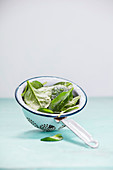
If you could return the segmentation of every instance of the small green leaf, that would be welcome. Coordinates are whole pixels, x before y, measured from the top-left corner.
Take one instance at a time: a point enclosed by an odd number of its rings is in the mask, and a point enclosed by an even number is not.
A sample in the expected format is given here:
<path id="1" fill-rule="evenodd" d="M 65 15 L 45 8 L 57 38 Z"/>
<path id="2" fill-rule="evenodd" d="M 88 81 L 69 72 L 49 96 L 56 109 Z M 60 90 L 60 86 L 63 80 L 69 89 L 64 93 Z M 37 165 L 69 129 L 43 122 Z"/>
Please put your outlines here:
<path id="1" fill-rule="evenodd" d="M 37 89 L 43 87 L 43 84 L 41 82 L 37 81 L 32 81 L 31 84 L 33 87 Z"/>
<path id="2" fill-rule="evenodd" d="M 75 105 L 77 106 L 70 107 L 65 109 L 64 107 L 64 110 L 61 112 L 65 113 L 79 108 L 79 105 Z"/>
<path id="3" fill-rule="evenodd" d="M 46 108 L 39 108 L 38 111 L 48 113 L 53 113 L 53 111 Z"/>
<path id="4" fill-rule="evenodd" d="M 76 105 L 78 101 L 80 98 L 80 96 L 77 96 L 75 97 L 65 105 L 65 108 L 71 107 Z"/>
<path id="5" fill-rule="evenodd" d="M 60 134 L 59 134 L 49 137 L 42 138 L 41 141 L 59 141 L 63 139 L 62 135 Z"/>
<path id="6" fill-rule="evenodd" d="M 24 96 L 27 91 L 28 87 L 27 84 L 22 94 L 21 95 L 23 98 Z"/>

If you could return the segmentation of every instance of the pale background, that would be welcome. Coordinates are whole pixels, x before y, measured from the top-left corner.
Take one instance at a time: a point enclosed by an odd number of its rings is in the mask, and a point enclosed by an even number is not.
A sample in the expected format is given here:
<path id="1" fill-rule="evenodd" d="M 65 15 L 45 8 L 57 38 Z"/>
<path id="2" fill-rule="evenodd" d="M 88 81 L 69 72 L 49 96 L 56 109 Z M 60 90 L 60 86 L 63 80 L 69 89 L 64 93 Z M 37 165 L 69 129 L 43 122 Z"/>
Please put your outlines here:
<path id="1" fill-rule="evenodd" d="M 53 75 L 63 77 L 72 80 L 83 88 L 86 92 L 88 96 L 113 96 L 113 0 L 29 0 L 0 0 L 0 97 L 14 97 L 14 89 L 24 80 L 32 77 L 44 75 Z"/>

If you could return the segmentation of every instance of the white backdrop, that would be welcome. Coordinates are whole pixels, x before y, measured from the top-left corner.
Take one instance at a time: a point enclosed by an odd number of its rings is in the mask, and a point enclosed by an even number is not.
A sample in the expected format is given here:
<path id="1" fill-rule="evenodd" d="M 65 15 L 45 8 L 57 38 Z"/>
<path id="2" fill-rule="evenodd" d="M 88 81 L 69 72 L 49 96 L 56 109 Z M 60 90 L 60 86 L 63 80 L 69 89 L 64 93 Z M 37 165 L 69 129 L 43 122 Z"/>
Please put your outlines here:
<path id="1" fill-rule="evenodd" d="M 83 88 L 89 96 L 113 96 L 113 0 L 43 0 L 0 0 L 0 97 L 14 97 L 14 90 L 22 81 L 31 77 L 45 75 L 53 75 L 63 77 L 72 80 Z"/>

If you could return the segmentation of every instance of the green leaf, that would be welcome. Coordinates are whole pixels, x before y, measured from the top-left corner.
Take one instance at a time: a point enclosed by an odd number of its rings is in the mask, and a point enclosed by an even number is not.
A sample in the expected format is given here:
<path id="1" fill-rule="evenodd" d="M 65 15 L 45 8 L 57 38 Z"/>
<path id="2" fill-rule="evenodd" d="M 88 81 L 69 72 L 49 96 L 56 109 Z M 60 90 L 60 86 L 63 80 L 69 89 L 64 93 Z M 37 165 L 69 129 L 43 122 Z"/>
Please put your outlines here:
<path id="1" fill-rule="evenodd" d="M 31 85 L 35 88 L 37 89 L 43 87 L 43 84 L 41 82 L 37 81 L 33 81 L 32 83 L 31 81 Z"/>
<path id="2" fill-rule="evenodd" d="M 62 109 L 63 113 L 65 113 L 79 108 L 79 105 L 75 105 L 77 106 L 70 107 L 65 109 L 65 107 L 63 111 Z"/>
<path id="3" fill-rule="evenodd" d="M 73 86 L 73 84 L 69 82 L 59 82 L 53 85 L 63 85 L 67 87 L 69 88 L 67 89 L 71 89 Z"/>
<path id="4" fill-rule="evenodd" d="M 39 108 L 38 111 L 48 113 L 53 113 L 53 111 L 46 108 Z"/>
<path id="5" fill-rule="evenodd" d="M 60 134 L 58 134 L 51 137 L 46 137 L 41 139 L 41 141 L 59 141 L 63 139 L 62 135 Z"/>
<path id="6" fill-rule="evenodd" d="M 28 87 L 27 84 L 22 94 L 21 95 L 23 98 L 24 96 L 27 91 Z"/>
<path id="7" fill-rule="evenodd" d="M 58 114 L 58 118 L 64 113 L 66 113 L 70 111 L 75 110 L 79 108 L 79 105 L 78 105 L 71 107 L 67 108 L 63 108 L 59 115 Z"/>
<path id="8" fill-rule="evenodd" d="M 80 96 L 77 96 L 75 97 L 70 101 L 66 104 L 64 108 L 68 108 L 76 105 L 80 98 Z"/>
<path id="9" fill-rule="evenodd" d="M 55 85 L 55 87 L 53 84 L 52 89 L 52 94 L 51 98 L 52 100 L 57 97 L 60 93 L 69 91 L 69 90 L 66 86 L 58 84 L 59 85 Z"/>
<path id="10" fill-rule="evenodd" d="M 35 81 L 31 82 L 31 85 L 35 88 L 37 89 L 43 86 L 43 84 L 38 81 Z M 21 95 L 23 98 L 26 92 L 27 92 L 28 86 L 27 84 L 22 94 Z"/>
<path id="11" fill-rule="evenodd" d="M 24 100 L 27 105 L 36 110 L 41 107 L 40 103 L 37 97 L 35 92 L 35 88 L 33 87 L 29 81 L 27 81 L 28 90 L 26 92 L 24 96 Z"/>
<path id="12" fill-rule="evenodd" d="M 35 110 L 37 110 L 42 107 L 43 108 L 47 108 L 50 104 L 51 100 L 50 96 L 51 98 L 51 90 L 49 90 L 45 87 L 42 87 L 38 89 L 34 88 L 30 82 L 28 80 L 27 83 L 28 89 L 24 96 L 24 100 L 26 104 L 30 107 Z"/>
<path id="13" fill-rule="evenodd" d="M 61 111 L 61 110 L 68 102 L 68 101 L 72 99 L 72 94 L 73 88 L 71 89 L 67 92 L 63 92 L 59 94 L 56 98 L 52 100 L 50 104 L 49 109 L 57 113 Z"/>
<path id="14" fill-rule="evenodd" d="M 42 108 L 46 108 L 50 105 L 51 101 L 51 97 L 52 91 L 51 87 L 42 87 L 36 91 L 36 93 L 40 102 Z"/>

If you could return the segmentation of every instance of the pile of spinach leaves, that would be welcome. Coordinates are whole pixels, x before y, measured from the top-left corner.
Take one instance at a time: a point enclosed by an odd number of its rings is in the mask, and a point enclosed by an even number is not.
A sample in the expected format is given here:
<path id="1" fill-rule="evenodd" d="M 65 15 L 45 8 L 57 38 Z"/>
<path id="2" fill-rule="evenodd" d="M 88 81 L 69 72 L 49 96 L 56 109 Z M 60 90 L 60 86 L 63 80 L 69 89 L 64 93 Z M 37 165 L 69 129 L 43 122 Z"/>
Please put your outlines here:
<path id="1" fill-rule="evenodd" d="M 68 112 L 72 110 L 80 108 L 79 107 L 79 102 L 80 96 L 74 96 L 73 93 L 73 88 L 74 90 L 72 83 L 68 82 L 59 82 L 50 86 L 43 86 L 47 83 L 42 83 L 38 81 L 33 81 L 31 82 L 27 81 L 27 84 L 22 94 L 21 94 L 25 103 L 30 107 L 35 110 L 42 111 L 40 112 L 53 113 L 61 113 L 58 115 L 61 115 L 63 113 Z"/>

